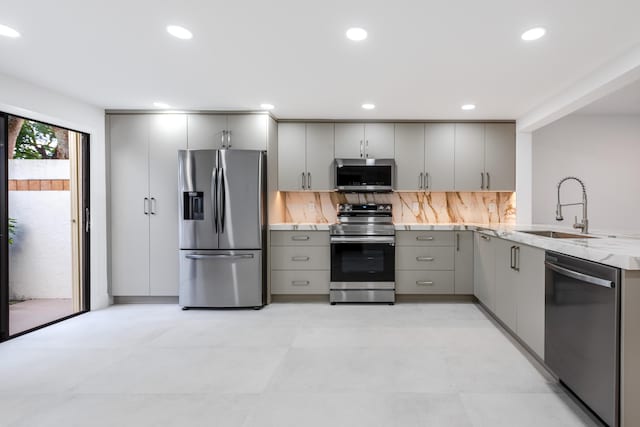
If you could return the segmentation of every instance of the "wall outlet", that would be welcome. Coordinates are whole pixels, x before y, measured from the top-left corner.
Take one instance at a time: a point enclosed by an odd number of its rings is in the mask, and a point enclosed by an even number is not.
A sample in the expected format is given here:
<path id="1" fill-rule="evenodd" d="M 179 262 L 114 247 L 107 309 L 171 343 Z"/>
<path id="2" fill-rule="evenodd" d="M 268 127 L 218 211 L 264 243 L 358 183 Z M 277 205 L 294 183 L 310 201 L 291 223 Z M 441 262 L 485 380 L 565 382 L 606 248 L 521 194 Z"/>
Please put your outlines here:
<path id="1" fill-rule="evenodd" d="M 315 203 L 312 202 L 308 202 L 307 205 L 307 209 L 311 211 L 314 210 L 315 210 Z"/>
<path id="2" fill-rule="evenodd" d="M 417 202 L 413 202 L 412 205 L 412 210 L 415 211 L 419 211 L 420 207 L 419 203 Z"/>
<path id="3" fill-rule="evenodd" d="M 496 203 L 492 202 L 488 204 L 488 207 L 489 213 L 496 213 L 497 211 L 497 207 Z"/>

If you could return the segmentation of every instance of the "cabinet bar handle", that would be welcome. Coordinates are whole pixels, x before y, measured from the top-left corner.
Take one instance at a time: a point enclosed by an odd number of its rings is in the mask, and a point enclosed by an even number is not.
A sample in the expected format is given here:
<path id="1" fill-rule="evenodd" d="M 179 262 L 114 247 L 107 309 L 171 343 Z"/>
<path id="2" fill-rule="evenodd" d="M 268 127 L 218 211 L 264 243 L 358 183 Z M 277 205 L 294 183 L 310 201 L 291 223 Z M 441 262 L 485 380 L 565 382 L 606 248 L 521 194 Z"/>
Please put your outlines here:
<path id="1" fill-rule="evenodd" d="M 484 173 L 481 172 L 481 189 L 484 189 L 485 188 L 484 181 Z"/>
<path id="2" fill-rule="evenodd" d="M 294 241 L 306 241 L 310 240 L 310 237 L 306 235 L 301 235 L 303 236 L 293 236 L 290 238 Z"/>
<path id="3" fill-rule="evenodd" d="M 486 173 L 487 181 L 486 189 L 489 190 L 490 188 L 490 175 L 487 171 Z"/>
<path id="4" fill-rule="evenodd" d="M 295 280 L 291 282 L 293 286 L 307 286 L 311 283 L 309 281 L 305 280 Z"/>
<path id="5" fill-rule="evenodd" d="M 517 246 L 515 248 L 514 270 L 516 271 L 520 271 L 520 248 L 521 247 Z"/>
<path id="6" fill-rule="evenodd" d="M 510 267 L 511 269 L 515 269 L 514 257 L 515 247 L 516 246 L 511 246 L 510 249 Z"/>
<path id="7" fill-rule="evenodd" d="M 456 251 L 460 252 L 460 233 L 456 233 Z"/>
<path id="8" fill-rule="evenodd" d="M 155 215 L 157 213 L 156 210 L 157 202 L 155 198 L 153 197 L 149 200 L 151 201 L 150 205 L 151 209 L 150 211 L 151 215 Z"/>
<path id="9" fill-rule="evenodd" d="M 423 189 L 424 187 L 423 182 L 424 182 L 423 180 L 424 174 L 421 172 L 419 175 L 419 189 Z"/>
<path id="10" fill-rule="evenodd" d="M 434 261 L 435 259 L 434 257 L 420 256 L 419 256 L 415 258 L 417 259 L 415 260 L 420 261 L 426 261 L 431 262 L 429 261 Z"/>
<path id="11" fill-rule="evenodd" d="M 306 176 L 305 172 L 302 172 L 302 189 L 305 190 L 306 188 Z"/>
<path id="12" fill-rule="evenodd" d="M 369 155 L 368 149 L 369 145 L 369 142 L 370 141 L 366 140 L 365 149 L 366 156 L 368 159 Z"/>
<path id="13" fill-rule="evenodd" d="M 484 240 L 489 241 L 490 239 L 490 237 L 485 235 L 481 235 L 480 237 Z"/>
<path id="14" fill-rule="evenodd" d="M 311 178 L 311 173 L 309 173 L 311 172 L 307 173 L 307 189 L 310 190 L 312 189 Z"/>
<path id="15" fill-rule="evenodd" d="M 416 281 L 416 285 L 427 286 L 433 286 L 434 284 L 434 282 L 432 281 Z"/>
<path id="16" fill-rule="evenodd" d="M 145 196 L 143 206 L 143 211 L 145 215 L 149 215 L 149 198 Z"/>
<path id="17" fill-rule="evenodd" d="M 308 256 L 295 256 L 290 259 L 293 261 L 301 261 L 305 262 L 310 260 L 310 257 Z"/>
<path id="18" fill-rule="evenodd" d="M 425 174 L 424 187 L 425 189 L 429 189 L 430 188 L 429 179 L 430 175 L 427 171 Z"/>
<path id="19" fill-rule="evenodd" d="M 434 237 L 432 236 L 418 236 L 417 235 L 416 240 L 421 241 L 430 241 L 434 240 Z"/>

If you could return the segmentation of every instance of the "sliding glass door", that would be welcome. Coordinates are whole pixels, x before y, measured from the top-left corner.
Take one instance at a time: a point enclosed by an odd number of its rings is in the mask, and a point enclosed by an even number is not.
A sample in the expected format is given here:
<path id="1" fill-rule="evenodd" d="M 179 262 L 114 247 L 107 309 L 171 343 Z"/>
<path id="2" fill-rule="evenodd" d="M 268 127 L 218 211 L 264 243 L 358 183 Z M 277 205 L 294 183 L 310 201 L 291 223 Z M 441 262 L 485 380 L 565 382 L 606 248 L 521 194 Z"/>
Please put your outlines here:
<path id="1" fill-rule="evenodd" d="M 0 190 L 4 201 L 2 212 L 2 267 L 0 308 L 3 338 L 13 337 L 88 310 L 89 306 L 88 277 L 89 243 L 89 137 L 85 134 L 49 124 L 5 114 L 3 120 L 2 186 Z"/>

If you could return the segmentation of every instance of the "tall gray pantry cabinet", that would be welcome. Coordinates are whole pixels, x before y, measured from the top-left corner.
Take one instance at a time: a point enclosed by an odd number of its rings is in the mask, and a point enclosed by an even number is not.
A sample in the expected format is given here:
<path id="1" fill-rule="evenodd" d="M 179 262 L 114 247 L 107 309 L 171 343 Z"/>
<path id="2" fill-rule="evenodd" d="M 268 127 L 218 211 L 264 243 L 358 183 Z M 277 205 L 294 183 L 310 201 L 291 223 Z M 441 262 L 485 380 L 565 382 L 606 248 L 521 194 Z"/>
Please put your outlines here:
<path id="1" fill-rule="evenodd" d="M 112 296 L 175 296 L 178 291 L 177 234 L 178 215 L 177 210 L 177 150 L 187 148 L 186 116 L 169 114 L 137 114 L 133 115 L 108 115 L 110 146 L 111 184 L 111 290 Z"/>

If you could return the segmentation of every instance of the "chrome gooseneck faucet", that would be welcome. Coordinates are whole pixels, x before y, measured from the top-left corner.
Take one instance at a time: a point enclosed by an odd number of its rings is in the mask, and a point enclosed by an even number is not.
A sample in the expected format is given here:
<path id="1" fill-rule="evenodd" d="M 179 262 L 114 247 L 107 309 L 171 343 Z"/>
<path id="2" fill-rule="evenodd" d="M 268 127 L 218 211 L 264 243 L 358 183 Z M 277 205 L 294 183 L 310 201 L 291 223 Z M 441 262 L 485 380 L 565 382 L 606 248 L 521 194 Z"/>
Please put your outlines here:
<path id="1" fill-rule="evenodd" d="M 588 233 L 587 203 L 587 198 L 586 189 L 585 185 L 581 179 L 571 176 L 569 176 L 564 178 L 558 183 L 557 188 L 557 196 L 556 219 L 557 221 L 561 221 L 564 219 L 562 213 L 562 208 L 565 206 L 569 206 L 582 205 L 583 210 L 582 217 L 582 221 L 580 222 L 577 221 L 577 216 L 575 217 L 575 221 L 572 228 L 580 229 L 582 233 Z M 560 193 L 561 185 L 568 180 L 575 180 L 581 185 L 582 189 L 582 202 L 573 203 L 561 204 L 560 199 Z"/>

